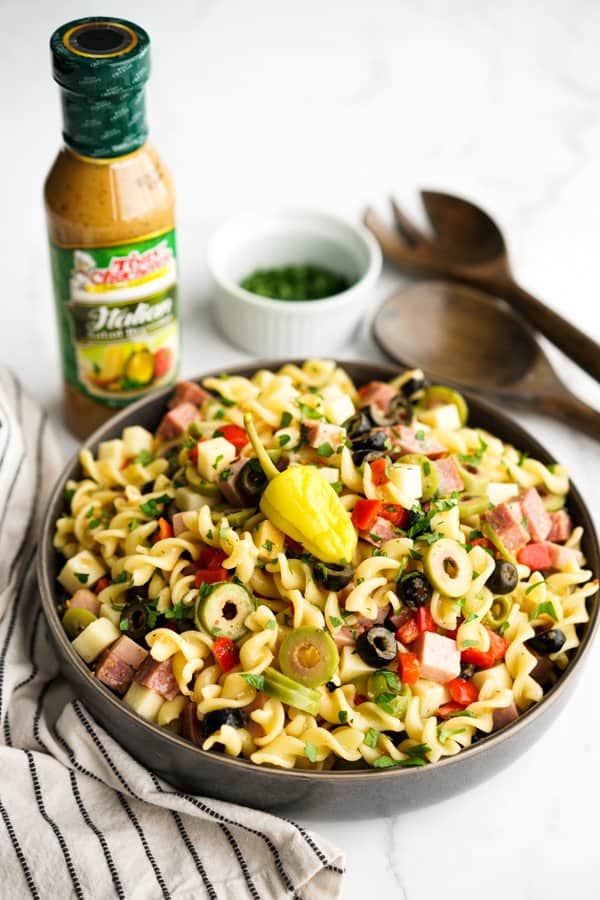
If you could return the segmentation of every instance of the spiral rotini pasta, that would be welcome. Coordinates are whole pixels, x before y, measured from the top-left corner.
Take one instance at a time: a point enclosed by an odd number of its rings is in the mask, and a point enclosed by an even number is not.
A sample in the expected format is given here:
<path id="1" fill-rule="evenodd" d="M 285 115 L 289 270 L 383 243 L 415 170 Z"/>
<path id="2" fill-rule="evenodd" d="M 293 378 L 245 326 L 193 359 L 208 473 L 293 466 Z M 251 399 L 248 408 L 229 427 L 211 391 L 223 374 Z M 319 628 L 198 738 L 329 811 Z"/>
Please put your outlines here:
<path id="1" fill-rule="evenodd" d="M 401 374 L 390 383 L 371 382 L 357 390 L 345 370 L 328 360 L 310 360 L 271 371 L 206 379 L 202 387 L 183 382 L 177 395 L 197 406 L 196 420 L 183 428 L 175 406 L 155 434 L 138 426 L 126 428 L 121 437 L 81 451 L 81 479 L 67 482 L 65 510 L 56 523 L 54 546 L 65 561 L 59 576 L 65 627 L 96 676 L 143 716 L 195 742 L 202 749 L 273 766 L 323 771 L 339 765 L 381 768 L 425 765 L 458 754 L 475 740 L 507 724 L 538 701 L 566 668 L 577 648 L 598 581 L 584 563 L 581 527 L 573 527 L 566 507 L 569 485 L 566 469 L 531 459 L 485 430 L 466 426 L 466 402 L 450 388 L 427 384 L 418 370 Z"/>

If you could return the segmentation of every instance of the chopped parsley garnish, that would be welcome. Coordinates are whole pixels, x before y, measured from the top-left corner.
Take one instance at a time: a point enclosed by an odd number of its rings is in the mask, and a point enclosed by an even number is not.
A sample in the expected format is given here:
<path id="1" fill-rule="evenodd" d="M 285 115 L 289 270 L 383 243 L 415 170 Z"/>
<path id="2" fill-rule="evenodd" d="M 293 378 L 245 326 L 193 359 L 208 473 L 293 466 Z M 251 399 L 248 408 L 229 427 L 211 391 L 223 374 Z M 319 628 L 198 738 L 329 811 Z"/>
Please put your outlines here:
<path id="1" fill-rule="evenodd" d="M 222 483 L 226 481 L 231 477 L 232 473 L 232 470 L 229 466 L 221 471 L 219 475 L 219 479 Z"/>
<path id="2" fill-rule="evenodd" d="M 428 460 L 423 463 L 423 471 L 426 476 L 429 476 L 431 472 L 431 465 Z"/>
<path id="3" fill-rule="evenodd" d="M 543 615 L 547 615 L 555 621 L 559 621 L 552 601 L 546 601 L 536 605 L 534 609 L 530 614 L 529 619 L 531 621 Z"/>
<path id="4" fill-rule="evenodd" d="M 321 457 L 329 457 L 334 454 L 334 450 L 329 442 L 325 442 L 317 448 L 317 454 Z"/>
<path id="5" fill-rule="evenodd" d="M 307 741 L 305 744 L 304 751 L 307 758 L 312 762 L 316 762 L 318 754 L 318 751 L 316 746 L 310 742 Z"/>
<path id="6" fill-rule="evenodd" d="M 288 411 L 284 411 L 281 417 L 280 428 L 282 429 L 287 428 L 291 424 L 292 420 L 292 414 Z"/>
<path id="7" fill-rule="evenodd" d="M 537 581 L 533 584 L 529 585 L 525 591 L 526 596 L 527 595 L 533 591 L 536 588 L 541 585 L 546 583 L 544 579 L 540 579 L 542 580 Z"/>
<path id="8" fill-rule="evenodd" d="M 280 447 L 282 447 L 289 443 L 292 437 L 288 434 L 282 434 L 278 436 L 278 442 Z"/>
<path id="9" fill-rule="evenodd" d="M 366 733 L 364 742 L 367 747 L 374 749 L 377 745 L 380 733 L 376 728 L 370 727 Z"/>
<path id="10" fill-rule="evenodd" d="M 216 420 L 220 420 L 224 418 L 225 414 L 225 409 L 221 407 L 219 408 L 218 408 L 214 414 L 213 418 Z"/>
<path id="11" fill-rule="evenodd" d="M 258 691 L 262 691 L 264 687 L 264 677 L 262 674 L 246 673 L 241 673 L 241 676 L 246 683 L 253 687 Z"/>
<path id="12" fill-rule="evenodd" d="M 170 609 L 165 610 L 164 614 L 165 618 L 170 619 L 182 620 L 187 617 L 187 608 L 182 602 L 174 604 Z"/>
<path id="13" fill-rule="evenodd" d="M 65 489 L 64 493 L 64 497 L 67 502 L 70 504 L 75 494 L 75 489 Z"/>
<path id="14" fill-rule="evenodd" d="M 343 621 L 339 618 L 334 616 L 329 616 L 329 620 L 330 622 L 335 628 L 340 627 L 343 625 Z"/>
<path id="15" fill-rule="evenodd" d="M 95 518 L 89 521 L 89 527 L 90 529 L 94 529 L 96 528 L 101 524 L 101 520 L 99 518 Z"/>
<path id="16" fill-rule="evenodd" d="M 388 713 L 393 714 L 393 710 L 391 705 L 396 698 L 396 694 L 391 692 L 383 692 L 375 697 L 375 703 L 381 708 Z"/>
<path id="17" fill-rule="evenodd" d="M 442 725 L 438 727 L 438 739 L 441 743 L 445 743 L 447 739 L 453 737 L 458 734 L 466 732 L 466 728 L 462 728 L 453 730 L 449 730 L 447 727 Z"/>
<path id="18" fill-rule="evenodd" d="M 477 449 L 470 454 L 458 454 L 458 460 L 462 463 L 470 464 L 475 466 L 479 466 L 482 460 L 483 456 L 489 446 L 480 435 L 479 440 L 479 445 Z"/>
<path id="19" fill-rule="evenodd" d="M 303 418 L 314 420 L 326 421 L 326 417 L 315 408 L 301 401 L 298 401 L 298 405 L 300 410 L 300 413 Z"/>
<path id="20" fill-rule="evenodd" d="M 461 642 L 461 646 L 464 650 L 471 647 L 475 647 L 479 645 L 479 641 L 477 640 L 465 640 Z"/>
<path id="21" fill-rule="evenodd" d="M 140 509 L 144 514 L 150 518 L 156 518 L 162 514 L 162 508 L 166 504 L 170 502 L 172 498 L 168 494 L 164 494 L 159 497 L 153 498 L 141 504 L 140 505 Z"/>
<path id="22" fill-rule="evenodd" d="M 420 430 L 415 433 L 415 439 L 420 442 L 424 442 L 426 438 L 425 432 L 424 430 Z"/>
<path id="23" fill-rule="evenodd" d="M 89 577 L 89 573 L 79 572 L 75 572 L 74 574 L 80 583 L 85 584 L 88 582 Z"/>
<path id="24" fill-rule="evenodd" d="M 111 580 L 111 584 L 121 584 L 127 582 L 129 579 L 128 573 L 125 571 L 121 571 Z"/>
<path id="25" fill-rule="evenodd" d="M 269 619 L 264 627 L 270 630 L 275 630 L 277 626 L 276 627 L 276 623 L 274 619 Z"/>
<path id="26" fill-rule="evenodd" d="M 221 460 L 223 460 L 223 454 L 219 454 L 212 465 L 212 468 L 216 471 Z"/>
<path id="27" fill-rule="evenodd" d="M 153 459 L 153 455 L 150 451 L 146 449 L 142 449 L 136 457 L 134 457 L 133 462 L 144 466 L 148 465 Z"/>
<path id="28" fill-rule="evenodd" d="M 273 548 L 273 543 L 270 539 L 266 539 L 263 544 L 263 548 L 267 550 L 268 553 L 272 552 Z"/>
<path id="29" fill-rule="evenodd" d="M 377 674 L 382 675 L 384 679 L 388 688 L 393 691 L 399 691 L 401 688 L 399 680 L 397 675 L 393 672 L 387 669 L 383 669 Z"/>
<path id="30" fill-rule="evenodd" d="M 347 711 L 343 710 L 340 710 L 338 714 L 338 718 L 340 722 L 342 724 L 346 723 L 348 719 L 348 715 Z"/>
<path id="31" fill-rule="evenodd" d="M 343 489 L 343 485 L 341 481 L 337 481 L 332 483 L 331 482 L 331 486 L 337 494 L 341 494 L 341 493 Z"/>
<path id="32" fill-rule="evenodd" d="M 129 623 L 127 618 L 122 618 L 119 623 L 119 627 L 121 631 L 127 631 L 129 627 Z"/>

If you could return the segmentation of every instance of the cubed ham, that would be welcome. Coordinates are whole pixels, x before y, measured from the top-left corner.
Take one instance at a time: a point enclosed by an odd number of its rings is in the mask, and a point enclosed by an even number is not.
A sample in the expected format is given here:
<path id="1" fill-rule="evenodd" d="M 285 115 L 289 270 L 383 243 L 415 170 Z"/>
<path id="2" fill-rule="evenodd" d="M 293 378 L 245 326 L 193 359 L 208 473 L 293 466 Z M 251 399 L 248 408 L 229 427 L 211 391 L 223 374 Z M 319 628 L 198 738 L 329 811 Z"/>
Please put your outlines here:
<path id="1" fill-rule="evenodd" d="M 168 404 L 169 409 L 173 409 L 178 406 L 184 403 L 190 403 L 197 407 L 201 407 L 205 400 L 209 399 L 212 395 L 194 382 L 186 381 L 181 381 L 175 386 L 175 391 Z"/>
<path id="2" fill-rule="evenodd" d="M 227 471 L 227 478 L 224 480 L 219 480 L 218 486 L 226 501 L 233 506 L 243 506 L 247 505 L 247 501 L 238 486 L 240 473 L 249 460 L 245 459 L 239 459 L 228 466 Z"/>
<path id="3" fill-rule="evenodd" d="M 373 381 L 359 389 L 359 407 L 373 406 L 384 415 L 387 414 L 391 400 L 396 396 L 397 391 L 387 383 L 379 381 Z"/>
<path id="4" fill-rule="evenodd" d="M 97 617 L 100 609 L 100 603 L 96 594 L 92 590 L 82 588 L 77 590 L 69 600 L 65 604 L 68 609 L 76 608 L 88 610 Z"/>
<path id="5" fill-rule="evenodd" d="M 453 457 L 447 457 L 437 460 L 432 460 L 432 464 L 436 469 L 438 482 L 437 489 L 439 496 L 446 497 L 450 495 L 454 492 L 461 492 L 464 488 L 464 484 L 462 479 L 456 462 Z"/>
<path id="6" fill-rule="evenodd" d="M 360 538 L 370 544 L 378 547 L 383 543 L 396 537 L 396 532 L 391 523 L 382 517 L 377 517 L 373 525 L 368 531 L 360 531 Z"/>
<path id="7" fill-rule="evenodd" d="M 364 630 L 362 627 L 350 629 L 348 626 L 341 626 L 333 635 L 333 639 L 338 649 L 341 649 L 347 646 L 354 646 L 356 640 L 356 636 Z"/>
<path id="8" fill-rule="evenodd" d="M 184 512 L 176 512 L 172 517 L 171 523 L 173 528 L 173 533 L 175 537 L 176 537 L 186 530 L 188 530 L 185 524 L 184 519 Z"/>
<path id="9" fill-rule="evenodd" d="M 520 492 L 519 497 L 523 519 L 526 519 L 526 527 L 532 540 L 536 542 L 543 541 L 548 537 L 552 524 L 551 518 L 545 508 L 542 500 L 538 492 L 535 488 L 530 488 Z"/>
<path id="10" fill-rule="evenodd" d="M 134 669 L 110 648 L 104 651 L 99 658 L 97 664 L 95 671 L 95 676 L 104 684 L 121 695 L 125 693 L 129 687 L 134 677 Z"/>
<path id="11" fill-rule="evenodd" d="M 514 700 L 507 706 L 493 709 L 493 731 L 498 731 L 517 719 L 519 714 Z"/>
<path id="12" fill-rule="evenodd" d="M 404 454 L 418 454 L 426 456 L 430 459 L 437 459 L 447 453 L 447 448 L 435 441 L 428 438 L 424 431 L 422 437 L 420 432 L 403 425 L 399 425 L 384 429 L 390 440 L 392 452 Z"/>
<path id="13" fill-rule="evenodd" d="M 387 618 L 390 611 L 389 603 L 386 607 L 378 607 L 376 615 L 373 620 L 361 615 L 358 616 L 358 623 L 366 629 L 368 629 L 377 625 L 381 625 Z"/>
<path id="14" fill-rule="evenodd" d="M 570 515 L 565 509 L 561 509 L 550 513 L 551 527 L 547 537 L 548 541 L 560 543 L 568 540 L 572 532 L 572 524 Z"/>
<path id="15" fill-rule="evenodd" d="M 460 653 L 454 639 L 443 636 L 433 632 L 423 632 L 413 646 L 421 665 L 421 677 L 430 680 L 443 684 L 459 676 L 460 672 Z"/>
<path id="16" fill-rule="evenodd" d="M 304 435 L 308 445 L 316 449 L 324 444 L 328 443 L 334 451 L 344 443 L 346 435 L 345 429 L 340 426 L 319 421 L 309 420 L 304 420 L 301 424 Z"/>
<path id="17" fill-rule="evenodd" d="M 508 501 L 499 504 L 491 510 L 484 514 L 484 518 L 498 536 L 504 547 L 511 553 L 515 554 L 530 541 L 530 537 L 522 522 L 521 507 L 519 501 Z"/>
<path id="18" fill-rule="evenodd" d="M 122 635 L 111 647 L 112 652 L 136 671 L 148 656 L 148 651 L 126 635 Z"/>
<path id="19" fill-rule="evenodd" d="M 193 404 L 189 402 L 184 402 L 169 411 L 163 418 L 157 430 L 157 437 L 164 441 L 169 441 L 184 434 L 191 422 L 198 420 L 200 417 L 197 407 Z"/>
<path id="20" fill-rule="evenodd" d="M 172 700 L 178 693 L 178 686 L 172 671 L 172 659 L 170 658 L 161 662 L 156 661 L 149 654 L 135 674 L 135 681 L 156 692 L 166 700 Z"/>

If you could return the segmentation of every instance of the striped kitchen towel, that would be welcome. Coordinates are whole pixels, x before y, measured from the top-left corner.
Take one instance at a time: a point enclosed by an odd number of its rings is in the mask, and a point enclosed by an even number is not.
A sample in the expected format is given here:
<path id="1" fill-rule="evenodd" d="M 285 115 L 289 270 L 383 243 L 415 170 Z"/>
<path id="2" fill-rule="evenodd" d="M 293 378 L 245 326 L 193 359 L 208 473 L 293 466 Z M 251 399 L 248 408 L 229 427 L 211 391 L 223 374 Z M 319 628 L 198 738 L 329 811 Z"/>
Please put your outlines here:
<path id="1" fill-rule="evenodd" d="M 0 371 L 0 712 L 0 842 L 1 852 L 0 898 L 34 897 L 43 900 L 126 898 L 131 900 L 221 898 L 302 898 L 308 900 L 338 897 L 341 887 L 344 860 L 338 850 L 293 823 L 268 814 L 203 797 L 182 794 L 135 762 L 96 722 L 60 676 L 54 651 L 48 639 L 35 578 L 36 539 L 50 487 L 60 468 L 60 456 L 45 414 L 9 373 Z"/>

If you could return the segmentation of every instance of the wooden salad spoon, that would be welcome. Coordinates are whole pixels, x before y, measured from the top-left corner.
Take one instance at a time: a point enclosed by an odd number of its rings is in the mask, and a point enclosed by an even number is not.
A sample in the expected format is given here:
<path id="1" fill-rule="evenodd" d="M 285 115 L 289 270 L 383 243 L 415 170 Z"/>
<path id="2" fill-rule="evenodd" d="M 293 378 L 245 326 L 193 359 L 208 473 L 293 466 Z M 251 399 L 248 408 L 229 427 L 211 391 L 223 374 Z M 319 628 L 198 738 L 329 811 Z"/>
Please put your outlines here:
<path id="1" fill-rule="evenodd" d="M 379 310 L 374 321 L 374 335 L 381 348 L 395 360 L 409 367 L 423 368 L 434 380 L 473 390 L 499 401 L 548 414 L 600 441 L 600 413 L 576 397 L 560 380 L 528 325 L 505 304 L 478 290 L 451 282 L 437 281 L 419 281 L 390 296 Z"/>
<path id="2" fill-rule="evenodd" d="M 380 243 L 385 257 L 412 275 L 439 276 L 479 288 L 504 299 L 530 323 L 594 378 L 600 382 L 600 345 L 517 284 L 512 275 L 505 241 L 499 228 L 492 218 L 477 206 L 459 197 L 435 191 L 421 191 L 422 200 L 434 234 L 430 238 L 416 227 L 392 199 L 396 230 L 385 225 L 370 208 L 365 211 L 364 221 Z"/>

